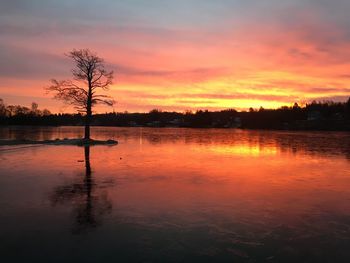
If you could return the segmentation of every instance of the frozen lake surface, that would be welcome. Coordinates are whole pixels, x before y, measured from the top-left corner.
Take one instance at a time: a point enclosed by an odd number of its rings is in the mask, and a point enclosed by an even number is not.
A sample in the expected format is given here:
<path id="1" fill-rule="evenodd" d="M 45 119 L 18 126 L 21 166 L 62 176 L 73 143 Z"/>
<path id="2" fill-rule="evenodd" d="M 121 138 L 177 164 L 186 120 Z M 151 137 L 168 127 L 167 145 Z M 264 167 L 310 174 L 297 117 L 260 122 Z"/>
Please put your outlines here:
<path id="1" fill-rule="evenodd" d="M 0 146 L 0 250 L 2 262 L 278 262 L 350 262 L 350 133 L 251 131 L 225 129 L 117 128 L 93 127 L 92 137 L 99 140 L 114 139 L 119 141 L 118 146 L 95 146 L 91 147 L 40 145 Z M 1 127 L 0 139 L 19 139 L 44 140 L 83 137 L 83 127 Z"/>

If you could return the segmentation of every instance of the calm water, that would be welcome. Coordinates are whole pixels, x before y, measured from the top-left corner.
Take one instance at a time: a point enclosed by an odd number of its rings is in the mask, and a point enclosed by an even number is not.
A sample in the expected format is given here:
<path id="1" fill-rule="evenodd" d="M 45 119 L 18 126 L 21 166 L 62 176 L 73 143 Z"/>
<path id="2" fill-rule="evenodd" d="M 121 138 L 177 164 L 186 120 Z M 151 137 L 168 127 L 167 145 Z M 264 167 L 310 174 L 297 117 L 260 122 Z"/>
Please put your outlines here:
<path id="1" fill-rule="evenodd" d="M 96 146 L 88 148 L 73 146 L 0 146 L 0 256 L 2 262 L 221 262 L 350 262 L 350 135 L 345 133 L 319 133 L 217 130 L 120 128 L 94 128 L 92 134 L 94 139 L 118 139 L 119 146 Z M 0 139 L 37 139 L 72 138 L 82 136 L 83 129 L 75 127 L 47 128 L 13 128 L 0 128 Z"/>

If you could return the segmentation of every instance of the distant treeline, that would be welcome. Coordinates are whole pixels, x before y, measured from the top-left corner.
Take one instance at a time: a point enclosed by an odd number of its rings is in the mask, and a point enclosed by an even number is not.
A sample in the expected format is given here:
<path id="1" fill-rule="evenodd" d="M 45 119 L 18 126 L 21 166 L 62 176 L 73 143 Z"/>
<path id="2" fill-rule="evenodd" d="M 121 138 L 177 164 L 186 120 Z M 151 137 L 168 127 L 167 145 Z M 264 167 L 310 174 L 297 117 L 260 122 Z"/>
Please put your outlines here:
<path id="1" fill-rule="evenodd" d="M 166 112 L 155 109 L 147 113 L 113 113 L 97 114 L 93 115 L 92 125 L 99 126 L 140 127 L 179 127 L 202 128 L 232 128 L 255 129 L 275 129 L 298 130 L 350 130 L 350 99 L 346 102 L 342 103 L 329 101 L 319 102 L 315 101 L 302 107 L 296 103 L 290 107 L 286 106 L 276 109 L 255 109 L 251 108 L 247 111 L 239 112 L 233 109 L 218 111 L 200 111 L 183 113 L 175 112 Z M 33 102 L 31 108 L 20 106 L 6 105 L 0 98 L 0 125 L 35 125 L 58 126 L 75 126 L 84 124 L 84 115 L 80 114 L 52 114 L 46 109 L 40 110 L 37 104 Z"/>

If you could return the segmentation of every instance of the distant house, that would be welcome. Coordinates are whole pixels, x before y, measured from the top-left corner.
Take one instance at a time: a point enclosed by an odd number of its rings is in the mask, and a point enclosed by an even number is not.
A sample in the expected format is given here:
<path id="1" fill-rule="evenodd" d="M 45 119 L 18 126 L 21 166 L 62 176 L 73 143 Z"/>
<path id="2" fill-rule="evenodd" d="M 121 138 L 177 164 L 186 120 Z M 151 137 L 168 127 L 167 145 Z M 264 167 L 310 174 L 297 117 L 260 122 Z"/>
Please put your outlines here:
<path id="1" fill-rule="evenodd" d="M 320 112 L 318 111 L 312 111 L 308 112 L 307 116 L 307 120 L 309 121 L 313 121 L 322 119 L 322 116 Z"/>
<path id="2" fill-rule="evenodd" d="M 225 125 L 223 126 L 226 128 L 240 128 L 241 126 L 241 118 L 239 117 L 234 117 L 236 118 L 231 119 L 231 121 Z"/>
<path id="3" fill-rule="evenodd" d="M 332 119 L 339 121 L 343 121 L 345 118 L 345 117 L 342 113 L 338 112 L 339 113 L 336 113 L 332 115 Z"/>
<path id="4" fill-rule="evenodd" d="M 235 117 L 234 120 L 234 127 L 239 128 L 241 127 L 241 118 L 239 117 Z"/>
<path id="5" fill-rule="evenodd" d="M 128 124 L 128 126 L 133 127 L 140 127 L 140 125 L 139 125 L 134 121 L 129 121 Z"/>
<path id="6" fill-rule="evenodd" d="M 184 121 L 182 120 L 184 119 L 174 119 L 170 121 L 169 122 L 169 126 L 174 127 L 178 127 L 182 125 Z"/>
<path id="7" fill-rule="evenodd" d="M 159 121 L 155 121 L 147 123 L 147 126 L 152 127 L 160 127 L 161 126 L 161 122 Z"/>

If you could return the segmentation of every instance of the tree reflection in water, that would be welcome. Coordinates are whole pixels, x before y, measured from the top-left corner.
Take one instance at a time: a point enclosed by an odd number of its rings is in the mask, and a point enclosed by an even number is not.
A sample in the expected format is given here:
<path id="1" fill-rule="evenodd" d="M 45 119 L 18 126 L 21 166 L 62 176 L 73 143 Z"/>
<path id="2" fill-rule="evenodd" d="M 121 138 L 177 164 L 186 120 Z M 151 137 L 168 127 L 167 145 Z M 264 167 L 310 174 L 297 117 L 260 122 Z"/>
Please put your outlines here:
<path id="1" fill-rule="evenodd" d="M 51 202 L 53 206 L 70 204 L 74 207 L 73 212 L 75 219 L 73 225 L 72 232 L 75 234 L 79 234 L 101 225 L 104 216 L 112 211 L 112 203 L 108 198 L 106 192 L 102 191 L 106 186 L 106 184 L 100 183 L 98 184 L 92 175 L 92 171 L 90 163 L 90 146 L 84 146 L 85 164 L 85 173 L 82 173 L 83 177 L 70 183 L 56 187 L 50 197 Z"/>

